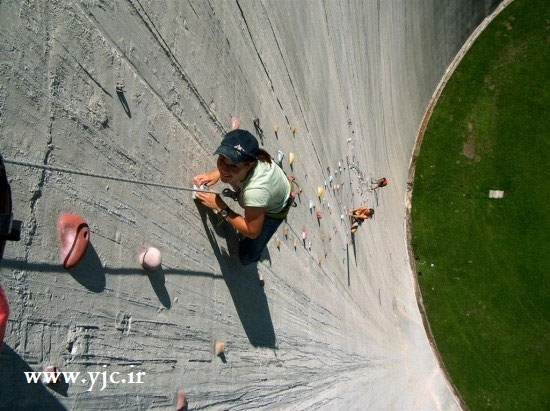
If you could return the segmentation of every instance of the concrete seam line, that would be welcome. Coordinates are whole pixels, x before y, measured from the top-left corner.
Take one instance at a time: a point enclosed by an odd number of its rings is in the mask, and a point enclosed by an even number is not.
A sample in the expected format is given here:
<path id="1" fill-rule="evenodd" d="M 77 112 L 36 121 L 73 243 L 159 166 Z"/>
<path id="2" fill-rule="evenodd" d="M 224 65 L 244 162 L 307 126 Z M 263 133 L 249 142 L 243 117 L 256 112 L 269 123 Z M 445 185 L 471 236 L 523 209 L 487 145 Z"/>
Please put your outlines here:
<path id="1" fill-rule="evenodd" d="M 462 408 L 467 410 L 468 407 L 459 392 L 446 368 L 436 344 L 427 316 L 416 274 L 416 268 L 413 249 L 412 251 L 411 210 L 411 202 L 414 182 L 416 163 L 427 126 L 437 102 L 450 78 L 468 51 L 487 26 L 508 6 L 514 1 L 512 0 L 503 0 L 501 4 L 488 16 L 482 21 L 466 41 L 449 65 L 434 92 L 420 124 L 410 160 L 405 195 L 406 216 L 405 223 L 405 230 L 406 234 L 405 238 L 411 274 L 413 278 L 417 303 L 422 319 L 426 334 L 435 357 L 455 398 Z"/>

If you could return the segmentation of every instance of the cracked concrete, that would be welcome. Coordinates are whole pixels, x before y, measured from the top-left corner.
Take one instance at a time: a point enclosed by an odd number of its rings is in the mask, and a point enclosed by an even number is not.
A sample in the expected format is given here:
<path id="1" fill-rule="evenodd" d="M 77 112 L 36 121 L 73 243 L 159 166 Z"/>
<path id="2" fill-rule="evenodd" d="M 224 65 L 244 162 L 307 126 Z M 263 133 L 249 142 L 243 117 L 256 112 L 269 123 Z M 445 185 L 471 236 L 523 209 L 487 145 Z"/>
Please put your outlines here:
<path id="1" fill-rule="evenodd" d="M 242 268 L 229 257 L 234 245 L 234 233 L 191 200 L 191 193 L 7 164 L 17 218 L 25 222 L 21 242 L 8 244 L 0 270 L 0 281 L 9 298 L 11 310 L 4 350 L 0 356 L 0 399 L 12 408 L 79 409 L 173 409 L 176 390 L 185 389 L 192 408 L 369 409 L 448 409 L 461 408 L 430 346 L 417 304 L 406 239 L 406 199 L 409 165 L 419 127 L 436 86 L 468 37 L 497 4 L 497 0 L 353 1 L 181 1 L 88 1 L 0 2 L 0 152 L 8 158 L 139 180 L 192 186 L 192 176 L 215 167 L 213 152 L 235 115 L 243 127 L 253 132 L 252 116 L 259 117 L 264 133 L 264 148 L 274 156 L 278 150 L 297 154 L 292 171 L 285 157 L 282 168 L 296 177 L 305 191 L 288 217 L 289 237 L 280 232 L 268 247 L 269 258 L 254 268 Z M 22 372 L 41 369 L 52 363 L 64 371 L 145 373 L 143 384 L 107 384 L 104 390 L 77 381 L 59 392 L 26 381 Z M 72 271 L 63 270 L 58 254 L 56 220 L 63 211 L 81 214 L 90 226 L 91 244 L 83 261 Z M 339 216 L 366 202 L 375 208 L 375 217 L 364 224 L 351 242 L 348 222 Z M 146 274 L 137 263 L 139 252 L 150 245 L 162 250 L 162 270 Z M 364 180 L 385 176 L 391 183 L 373 195 Z M 341 189 L 326 188 L 325 203 L 317 198 L 317 187 L 332 179 Z M 216 341 L 225 342 L 225 362 L 213 354 Z M 319 221 L 307 210 L 310 199 L 324 215 Z M 301 232 L 305 227 L 312 250 L 302 244 Z M 122 95 L 114 89 L 118 82 L 125 84 Z M 265 288 L 258 287 L 259 277 L 265 278 Z"/>

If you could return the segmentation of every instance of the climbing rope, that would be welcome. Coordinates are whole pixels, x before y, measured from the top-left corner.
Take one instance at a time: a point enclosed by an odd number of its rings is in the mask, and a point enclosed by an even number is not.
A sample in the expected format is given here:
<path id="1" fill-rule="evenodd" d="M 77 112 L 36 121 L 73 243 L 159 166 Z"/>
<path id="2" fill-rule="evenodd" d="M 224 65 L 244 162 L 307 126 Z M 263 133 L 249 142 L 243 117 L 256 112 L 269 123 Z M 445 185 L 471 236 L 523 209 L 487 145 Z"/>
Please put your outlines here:
<path id="1" fill-rule="evenodd" d="M 50 171 L 80 175 L 98 178 L 145 185 L 193 192 L 202 192 L 216 194 L 228 197 L 233 198 L 234 192 L 227 188 L 220 192 L 216 192 L 194 188 L 183 187 L 133 179 L 105 175 L 59 167 L 16 160 L 4 158 L 4 162 L 10 164 L 42 169 Z"/>

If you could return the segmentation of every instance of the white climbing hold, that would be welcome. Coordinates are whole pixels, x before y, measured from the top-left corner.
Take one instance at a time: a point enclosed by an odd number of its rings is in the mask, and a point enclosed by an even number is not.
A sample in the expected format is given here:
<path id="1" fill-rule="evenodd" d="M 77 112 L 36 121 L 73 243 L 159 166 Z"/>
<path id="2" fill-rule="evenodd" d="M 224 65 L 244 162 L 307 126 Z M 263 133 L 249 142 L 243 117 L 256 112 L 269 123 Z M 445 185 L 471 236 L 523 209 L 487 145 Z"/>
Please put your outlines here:
<path id="1" fill-rule="evenodd" d="M 157 269 L 161 264 L 161 254 L 158 248 L 150 247 L 141 253 L 139 257 L 140 263 L 144 269 L 153 270 Z"/>
<path id="2" fill-rule="evenodd" d="M 278 150 L 277 155 L 277 162 L 280 163 L 281 163 L 284 157 L 284 153 L 280 150 Z"/>

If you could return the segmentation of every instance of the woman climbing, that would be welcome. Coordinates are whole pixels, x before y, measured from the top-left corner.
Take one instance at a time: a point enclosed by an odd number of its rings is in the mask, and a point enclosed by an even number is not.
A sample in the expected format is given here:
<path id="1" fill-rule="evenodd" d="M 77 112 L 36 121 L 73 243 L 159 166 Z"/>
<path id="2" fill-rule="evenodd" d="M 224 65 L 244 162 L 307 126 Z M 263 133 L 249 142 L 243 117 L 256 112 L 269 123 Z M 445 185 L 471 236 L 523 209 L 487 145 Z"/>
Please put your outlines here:
<path id="1" fill-rule="evenodd" d="M 350 217 L 352 222 L 351 229 L 352 235 L 364 221 L 366 219 L 371 219 L 374 214 L 374 210 L 366 206 L 363 206 L 349 211 L 348 214 Z"/>
<path id="2" fill-rule="evenodd" d="M 217 150 L 213 154 L 218 154 L 217 169 L 207 173 L 197 175 L 194 179 L 195 185 L 199 186 L 204 184 L 208 187 L 212 186 L 220 180 L 224 183 L 231 185 L 238 195 L 238 202 L 244 209 L 244 217 L 231 209 L 218 194 L 200 192 L 196 194 L 196 198 L 205 206 L 218 211 L 225 220 L 246 237 L 239 242 L 239 257 L 242 264 L 246 265 L 260 260 L 261 254 L 269 240 L 286 217 L 293 201 L 290 182 L 282 169 L 275 163 L 267 152 L 259 148 L 258 140 L 249 132 L 241 129 L 236 129 L 226 134 Z"/>

